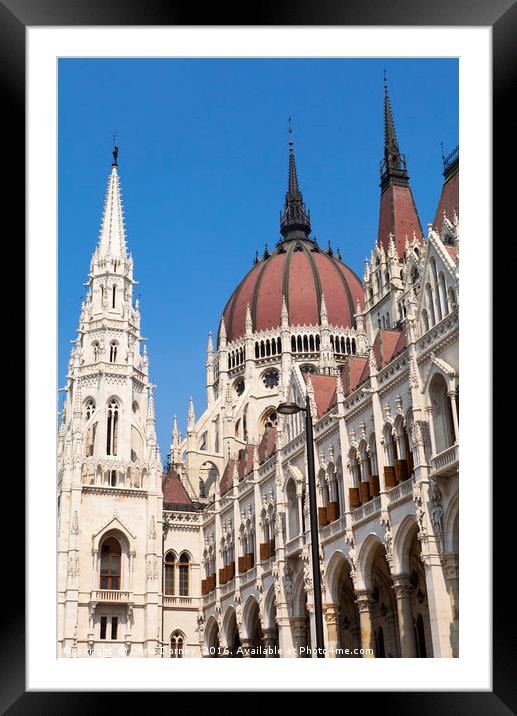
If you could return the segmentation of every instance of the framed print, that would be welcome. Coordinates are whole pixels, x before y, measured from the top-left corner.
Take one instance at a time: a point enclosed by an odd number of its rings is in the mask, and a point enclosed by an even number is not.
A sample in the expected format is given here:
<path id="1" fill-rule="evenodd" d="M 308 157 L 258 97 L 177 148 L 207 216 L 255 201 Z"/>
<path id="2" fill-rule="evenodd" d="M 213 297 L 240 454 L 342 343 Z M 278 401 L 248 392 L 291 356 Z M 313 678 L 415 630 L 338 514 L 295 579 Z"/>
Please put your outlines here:
<path id="1" fill-rule="evenodd" d="M 490 426 L 491 226 L 491 91 L 495 136 L 508 136 L 506 104 L 512 85 L 515 8 L 495 5 L 480 14 L 439 4 L 400 15 L 391 8 L 342 10 L 329 4 L 318 13 L 300 6 L 291 18 L 284 7 L 227 24 L 209 15 L 194 26 L 182 8 L 80 5 L 3 2 L 4 80 L 13 122 L 10 146 L 26 146 L 26 214 L 19 181 L 9 181 L 14 215 L 27 216 L 28 368 L 26 518 L 26 613 L 16 599 L 3 637 L 7 665 L 3 706 L 14 713 L 52 703 L 68 710 L 93 697 L 73 691 L 342 691 L 381 692 L 402 709 L 504 713 L 513 706 L 506 631 L 497 609 L 492 623 L 492 574 L 497 584 L 497 557 L 492 564 L 491 505 L 503 526 L 506 501 L 492 498 Z M 504 215 L 506 186 L 493 201 Z M 26 140 L 20 136 L 25 108 Z"/>

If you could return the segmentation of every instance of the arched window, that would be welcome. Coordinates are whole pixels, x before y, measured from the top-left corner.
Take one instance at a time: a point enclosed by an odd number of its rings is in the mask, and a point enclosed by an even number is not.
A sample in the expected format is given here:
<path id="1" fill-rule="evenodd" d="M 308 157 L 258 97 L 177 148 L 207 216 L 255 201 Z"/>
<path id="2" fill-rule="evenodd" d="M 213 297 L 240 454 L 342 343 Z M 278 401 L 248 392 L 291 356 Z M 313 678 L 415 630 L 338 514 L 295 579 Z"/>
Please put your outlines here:
<path id="1" fill-rule="evenodd" d="M 443 376 L 437 373 L 433 378 L 430 385 L 430 395 L 432 406 L 432 416 L 434 432 L 436 453 L 438 454 L 454 444 L 455 439 L 453 418 L 450 398 L 448 394 L 447 384 Z"/>
<path id="2" fill-rule="evenodd" d="M 428 314 L 426 309 L 423 309 L 422 312 L 421 316 L 422 322 L 422 329 L 423 333 L 427 332 L 430 328 L 429 323 Z"/>
<path id="3" fill-rule="evenodd" d="M 188 596 L 189 592 L 189 574 L 190 564 L 189 555 L 185 552 L 181 554 L 178 568 L 179 576 L 179 596 Z"/>
<path id="4" fill-rule="evenodd" d="M 175 589 L 175 557 L 174 553 L 169 551 L 165 556 L 164 561 L 164 595 L 174 595 Z"/>
<path id="5" fill-rule="evenodd" d="M 101 560 L 100 583 L 100 588 L 110 590 L 120 590 L 121 565 L 121 550 L 120 545 L 116 539 L 112 538 L 108 538 L 103 543 L 101 549 Z"/>
<path id="6" fill-rule="evenodd" d="M 449 287 L 448 292 L 448 296 L 449 310 L 451 311 L 455 308 L 457 304 L 455 290 L 451 287 Z"/>
<path id="7" fill-rule="evenodd" d="M 263 420 L 263 427 L 265 431 L 272 428 L 276 428 L 278 423 L 278 416 L 275 408 L 271 408 L 266 411 Z"/>
<path id="8" fill-rule="evenodd" d="M 96 422 L 88 428 L 85 438 L 85 444 L 86 452 L 85 451 L 86 457 L 93 456 L 94 452 L 94 448 L 96 428 Z M 85 422 L 87 423 L 93 415 L 95 408 L 95 404 L 93 400 L 89 400 L 86 405 L 85 414 Z"/>
<path id="9" fill-rule="evenodd" d="M 106 451 L 107 455 L 117 455 L 118 431 L 118 424 L 119 406 L 116 400 L 112 400 L 108 406 L 107 423 L 107 434 Z"/>
<path id="10" fill-rule="evenodd" d="M 386 452 L 387 466 L 395 466 L 395 461 L 398 457 L 397 448 L 395 440 L 393 434 L 393 428 L 391 424 L 387 424 L 384 431 L 384 436 L 386 448 Z"/>
<path id="11" fill-rule="evenodd" d="M 99 345 L 98 341 L 96 341 L 92 344 L 93 352 L 93 356 L 94 362 L 98 362 L 99 358 Z"/>
<path id="12" fill-rule="evenodd" d="M 430 283 L 427 283 L 425 291 L 426 289 L 427 307 L 429 312 L 429 316 L 431 324 L 431 326 L 434 326 L 436 322 L 434 306 L 434 299 L 433 294 Z"/>
<path id="13" fill-rule="evenodd" d="M 113 285 L 112 292 L 112 308 L 115 308 L 116 304 L 116 285 Z"/>
<path id="14" fill-rule="evenodd" d="M 184 643 L 184 639 L 182 634 L 178 630 L 172 634 L 171 639 L 171 658 L 183 658 Z"/>
<path id="15" fill-rule="evenodd" d="M 291 540 L 298 536 L 300 532 L 298 503 L 296 491 L 296 486 L 292 478 L 287 485 L 286 491 L 288 511 L 288 538 Z"/>
<path id="16" fill-rule="evenodd" d="M 117 343 L 116 341 L 112 341 L 110 345 L 110 361 L 111 363 L 115 363 L 117 359 Z"/>

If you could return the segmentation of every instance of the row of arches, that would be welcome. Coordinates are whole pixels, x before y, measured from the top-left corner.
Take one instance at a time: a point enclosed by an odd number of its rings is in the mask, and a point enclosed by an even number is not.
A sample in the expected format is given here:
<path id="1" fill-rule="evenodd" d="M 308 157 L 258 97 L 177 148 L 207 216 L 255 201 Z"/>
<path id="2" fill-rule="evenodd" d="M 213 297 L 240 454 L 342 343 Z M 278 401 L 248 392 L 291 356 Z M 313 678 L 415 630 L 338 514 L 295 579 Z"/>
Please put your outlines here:
<path id="1" fill-rule="evenodd" d="M 447 283 L 443 271 L 437 271 L 436 261 L 434 257 L 430 258 L 430 272 L 429 281 L 426 283 L 424 291 L 425 304 L 421 312 L 421 323 L 422 331 L 426 332 L 450 313 L 457 307 L 457 299 L 455 290 L 453 286 Z"/>
<path id="2" fill-rule="evenodd" d="M 353 337 L 336 336 L 330 335 L 330 341 L 331 345 L 334 352 L 339 355 L 356 355 L 356 339 Z"/>
<path id="3" fill-rule="evenodd" d="M 109 363 L 116 363 L 118 354 L 119 344 L 117 340 L 111 340 L 109 347 Z M 95 363 L 99 362 L 100 358 L 100 350 L 101 352 L 99 341 L 94 341 L 92 344 L 92 350 L 93 362 Z"/>
<path id="4" fill-rule="evenodd" d="M 282 346 L 281 337 L 273 338 L 255 342 L 255 358 L 261 358 L 278 355 L 282 354 Z"/>
<path id="5" fill-rule="evenodd" d="M 360 552 L 361 588 L 347 556 L 340 551 L 334 553 L 327 567 L 324 611 L 326 622 L 326 647 L 334 649 L 337 657 L 359 657 L 368 649 L 375 658 L 433 658 L 434 650 L 430 614 L 430 598 L 425 568 L 421 558 L 421 550 L 416 520 L 409 516 L 401 527 L 399 574 L 393 574 L 388 563 L 384 544 L 377 535 L 370 534 Z M 223 655 L 237 658 L 244 655 L 255 657 L 265 656 L 265 649 L 279 644 L 279 628 L 277 622 L 273 586 L 265 597 L 262 614 L 256 596 L 250 596 L 242 609 L 229 606 L 219 622 L 213 617 L 208 620 L 205 635 L 205 644 L 208 656 L 215 657 Z M 310 655 L 311 639 L 311 623 L 303 577 L 300 573 L 294 587 L 294 593 L 289 608 L 289 621 L 281 627 L 290 631 L 289 641 L 297 648 L 299 657 Z M 458 518 L 456 510 L 451 527 L 450 548 L 457 553 L 458 545 Z M 457 646 L 453 638 L 453 623 L 457 618 L 451 608 L 451 653 L 457 656 Z M 277 652 L 266 656 L 278 656 Z"/>

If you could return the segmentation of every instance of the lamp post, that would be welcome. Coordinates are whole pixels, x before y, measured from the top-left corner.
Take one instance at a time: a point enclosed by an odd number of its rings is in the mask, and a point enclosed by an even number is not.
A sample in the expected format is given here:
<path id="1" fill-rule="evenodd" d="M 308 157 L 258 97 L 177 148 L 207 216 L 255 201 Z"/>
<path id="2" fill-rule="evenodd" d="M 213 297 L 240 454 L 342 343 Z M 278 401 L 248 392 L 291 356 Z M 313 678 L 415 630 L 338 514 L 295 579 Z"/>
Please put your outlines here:
<path id="1" fill-rule="evenodd" d="M 277 408 L 277 412 L 282 415 L 291 415 L 301 411 L 305 411 L 308 476 L 310 519 L 311 543 L 311 550 L 313 577 L 317 658 L 325 658 L 324 645 L 322 600 L 321 591 L 321 578 L 319 554 L 319 541 L 317 517 L 316 483 L 315 478 L 313 427 L 310 406 L 310 398 L 307 394 L 305 408 L 293 402 L 283 402 Z"/>

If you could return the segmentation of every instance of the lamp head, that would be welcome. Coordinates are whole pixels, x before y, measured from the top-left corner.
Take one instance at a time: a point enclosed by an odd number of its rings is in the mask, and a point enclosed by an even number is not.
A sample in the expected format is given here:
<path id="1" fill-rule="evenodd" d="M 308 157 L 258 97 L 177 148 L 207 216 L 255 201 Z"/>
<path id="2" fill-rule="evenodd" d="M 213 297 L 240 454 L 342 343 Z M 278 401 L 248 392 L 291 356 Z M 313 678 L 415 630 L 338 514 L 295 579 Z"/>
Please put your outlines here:
<path id="1" fill-rule="evenodd" d="M 298 413 L 300 411 L 305 411 L 305 408 L 293 402 L 284 402 L 279 404 L 277 408 L 277 412 L 282 415 L 290 415 Z"/>

